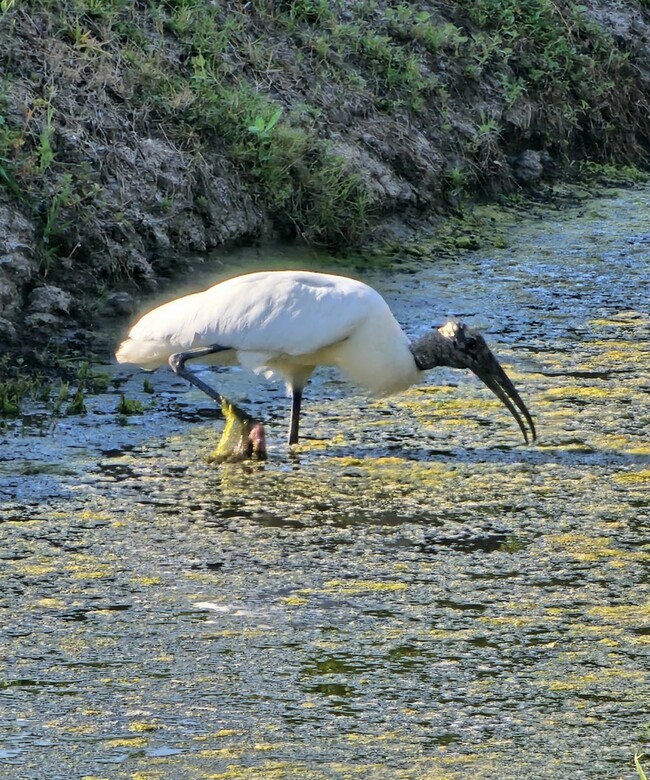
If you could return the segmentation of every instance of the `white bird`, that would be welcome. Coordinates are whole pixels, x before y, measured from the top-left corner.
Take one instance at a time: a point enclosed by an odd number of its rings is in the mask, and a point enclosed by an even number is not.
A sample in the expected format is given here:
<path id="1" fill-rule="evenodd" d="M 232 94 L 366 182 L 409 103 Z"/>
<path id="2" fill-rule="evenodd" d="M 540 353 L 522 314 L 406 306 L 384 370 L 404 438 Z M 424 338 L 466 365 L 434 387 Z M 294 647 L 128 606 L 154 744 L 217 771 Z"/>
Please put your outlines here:
<path id="1" fill-rule="evenodd" d="M 195 359 L 226 366 L 240 365 L 266 377 L 284 379 L 292 401 L 288 444 L 298 443 L 300 407 L 304 388 L 317 365 L 335 365 L 351 380 L 378 398 L 402 391 L 421 380 L 425 371 L 440 366 L 471 369 L 513 414 L 528 443 L 527 423 L 534 442 L 536 435 L 533 419 L 509 378 L 480 335 L 461 323 L 449 322 L 410 342 L 379 292 L 357 280 L 339 275 L 291 270 L 252 272 L 223 281 L 204 291 L 170 301 L 148 312 L 135 324 L 116 352 L 117 361 L 154 369 L 168 364 L 173 370 L 223 405 L 223 397 L 186 367 L 186 361 Z M 246 425 L 245 454 L 266 457 L 263 425 L 232 405 L 236 418 Z"/>

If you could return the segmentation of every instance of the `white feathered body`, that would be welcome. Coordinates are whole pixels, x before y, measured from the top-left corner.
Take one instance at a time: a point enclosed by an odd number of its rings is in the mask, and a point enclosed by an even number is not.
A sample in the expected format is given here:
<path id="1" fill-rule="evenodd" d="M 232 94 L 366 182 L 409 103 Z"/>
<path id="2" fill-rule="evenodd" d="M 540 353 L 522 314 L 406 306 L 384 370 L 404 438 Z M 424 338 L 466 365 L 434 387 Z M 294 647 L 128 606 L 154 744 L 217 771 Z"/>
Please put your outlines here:
<path id="1" fill-rule="evenodd" d="M 173 300 L 145 314 L 134 326 L 115 354 L 119 363 L 135 363 L 150 370 L 165 365 L 172 354 L 215 344 L 229 349 L 202 360 L 225 365 L 240 365 L 271 378 L 283 378 L 289 387 L 303 387 L 316 365 L 333 365 L 372 395 L 383 396 L 405 389 L 417 381 L 420 375 L 409 347 L 409 341 L 380 294 L 360 281 L 341 276 L 302 271 L 271 271 L 246 274 L 220 283 L 204 291 Z"/>

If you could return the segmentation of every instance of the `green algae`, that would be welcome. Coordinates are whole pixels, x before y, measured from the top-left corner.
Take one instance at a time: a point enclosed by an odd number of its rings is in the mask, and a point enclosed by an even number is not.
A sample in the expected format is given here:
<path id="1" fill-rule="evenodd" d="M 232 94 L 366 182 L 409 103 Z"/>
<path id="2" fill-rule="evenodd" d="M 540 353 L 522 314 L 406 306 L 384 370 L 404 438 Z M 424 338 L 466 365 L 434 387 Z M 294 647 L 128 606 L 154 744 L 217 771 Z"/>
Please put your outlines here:
<path id="1" fill-rule="evenodd" d="M 130 780 L 159 780 L 164 777 L 164 773 L 157 771 L 148 771 L 144 772 L 135 772 L 130 776 Z"/>
<path id="2" fill-rule="evenodd" d="M 132 737 L 128 738 L 123 738 L 108 740 L 102 744 L 103 746 L 108 749 L 119 747 L 134 748 L 141 748 L 147 745 L 149 741 L 145 738 Z"/>
<path id="3" fill-rule="evenodd" d="M 636 472 L 616 475 L 613 479 L 617 482 L 630 485 L 645 485 L 646 483 L 650 483 L 650 469 L 643 469 Z"/>
<path id="4" fill-rule="evenodd" d="M 377 278 L 410 333 L 431 325 L 443 310 L 466 312 L 484 329 L 536 418 L 541 442 L 525 448 L 505 410 L 480 384 L 457 372 L 432 372 L 426 383 L 397 398 L 368 401 L 318 371 L 305 393 L 304 441 L 289 454 L 285 444 L 286 402 L 225 371 L 218 378 L 233 398 L 245 398 L 266 425 L 270 458 L 264 463 L 207 463 L 224 421 L 196 414 L 204 400 L 161 372 L 155 388 L 166 401 L 121 425 L 114 420 L 120 392 L 143 400 L 141 375 L 86 401 L 86 416 L 64 421 L 46 438 L 8 427 L 4 434 L 17 463 L 61 463 L 73 473 L 15 469 L 7 459 L 0 468 L 14 495 L 3 506 L 2 606 L 8 617 L 1 685 L 11 702 L 12 719 L 2 723 L 6 744 L 36 752 L 39 776 L 104 776 L 97 745 L 111 763 L 111 780 L 161 776 L 192 780 L 208 777 L 395 780 L 539 777 L 548 780 L 585 773 L 602 780 L 624 775 L 647 718 L 648 584 L 648 355 L 643 346 L 647 325 L 636 282 L 615 264 L 646 245 L 623 241 L 624 255 L 605 234 L 601 274 L 613 267 L 605 296 L 593 281 L 597 240 L 583 242 L 578 214 L 508 232 L 509 249 L 421 269 L 416 277 Z M 647 200 L 602 203 L 598 210 L 619 229 L 622 211 L 632 219 Z M 61 769 L 73 744 L 77 766 Z"/>
<path id="5" fill-rule="evenodd" d="M 597 387 L 581 386 L 574 385 L 560 388 L 552 388 L 546 391 L 547 397 L 552 400 L 565 398 L 582 400 L 583 399 L 593 402 L 603 401 L 608 402 L 613 398 L 624 398 L 628 397 L 628 391 L 624 388 Z"/>
<path id="6" fill-rule="evenodd" d="M 560 548 L 563 554 L 570 555 L 581 561 L 594 561 L 600 559 L 613 559 L 613 565 L 620 565 L 628 561 L 650 561 L 650 551 L 622 549 L 613 546 L 614 540 L 607 537 L 588 536 L 574 533 L 546 536 L 547 544 Z"/>
<path id="7" fill-rule="evenodd" d="M 338 580 L 331 580 L 324 583 L 325 589 L 330 590 L 336 590 L 341 589 L 348 593 L 381 592 L 387 591 L 392 592 L 405 590 L 409 587 L 406 583 L 398 582 L 385 582 Z"/>

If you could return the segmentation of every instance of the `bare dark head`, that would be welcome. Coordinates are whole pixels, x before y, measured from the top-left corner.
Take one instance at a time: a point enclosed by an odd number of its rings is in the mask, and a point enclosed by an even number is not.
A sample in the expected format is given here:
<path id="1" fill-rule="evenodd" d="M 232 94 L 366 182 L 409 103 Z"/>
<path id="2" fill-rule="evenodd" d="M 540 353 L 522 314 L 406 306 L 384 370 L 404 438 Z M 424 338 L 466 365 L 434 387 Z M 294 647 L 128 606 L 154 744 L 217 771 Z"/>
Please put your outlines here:
<path id="1" fill-rule="evenodd" d="M 435 329 L 412 344 L 411 348 L 418 368 L 425 370 L 438 366 L 445 366 L 461 369 L 466 368 L 472 371 L 499 399 L 508 409 L 516 420 L 527 443 L 530 435 L 533 441 L 537 438 L 533 419 L 513 384 L 488 346 L 481 334 L 462 323 L 450 322 Z"/>

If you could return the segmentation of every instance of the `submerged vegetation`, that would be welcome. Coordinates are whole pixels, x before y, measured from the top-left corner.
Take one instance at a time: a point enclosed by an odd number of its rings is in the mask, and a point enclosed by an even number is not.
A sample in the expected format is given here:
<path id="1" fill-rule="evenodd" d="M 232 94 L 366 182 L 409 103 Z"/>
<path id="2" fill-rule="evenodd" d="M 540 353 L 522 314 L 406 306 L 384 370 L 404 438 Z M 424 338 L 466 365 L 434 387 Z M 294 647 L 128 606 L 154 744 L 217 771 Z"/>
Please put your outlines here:
<path id="1" fill-rule="evenodd" d="M 0 418 L 12 418 L 20 416 L 24 411 L 24 404 L 27 402 L 48 416 L 77 415 L 86 413 L 85 396 L 105 392 L 109 384 L 109 378 L 106 374 L 95 372 L 85 360 L 74 366 L 67 366 L 66 374 L 68 378 L 54 378 L 38 371 L 26 370 L 22 361 L 18 360 L 16 365 L 11 365 L 7 355 L 0 360 Z"/>
<path id="2" fill-rule="evenodd" d="M 6 763 L 21 777 L 220 778 L 412 780 L 626 778 L 648 773 L 648 674 L 650 451 L 650 337 L 647 295 L 649 187 L 513 224 L 507 249 L 420 265 L 418 273 L 375 276 L 408 332 L 430 327 L 433 295 L 442 295 L 437 311 L 465 311 L 476 322 L 492 323 L 491 340 L 539 419 L 539 445 L 522 448 L 505 409 L 466 373 L 444 374 L 395 398 L 363 401 L 329 371 L 314 372 L 302 445 L 289 455 L 283 441 L 289 400 L 228 369 L 207 378 L 266 422 L 271 457 L 265 464 L 210 465 L 224 423 L 200 393 L 188 392 L 171 372 L 154 373 L 155 397 L 141 373 L 116 372 L 105 393 L 86 397 L 86 415 L 56 418 L 45 437 L 40 422 L 8 420 L 0 430 L 0 522 L 4 543 L 0 570 L 4 633 L 3 695 L 12 705 L 0 710 Z"/>

